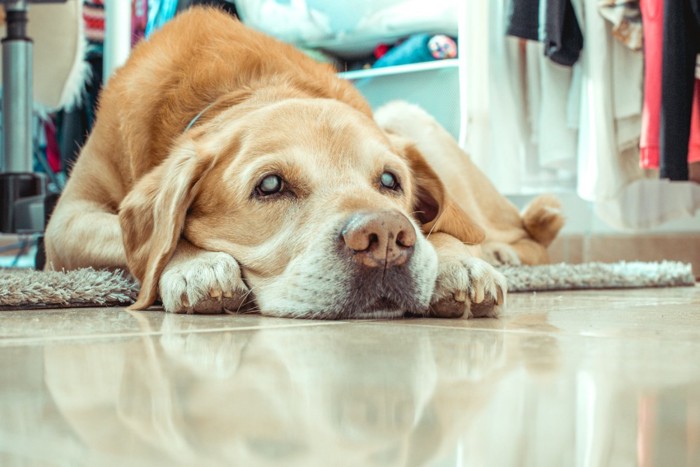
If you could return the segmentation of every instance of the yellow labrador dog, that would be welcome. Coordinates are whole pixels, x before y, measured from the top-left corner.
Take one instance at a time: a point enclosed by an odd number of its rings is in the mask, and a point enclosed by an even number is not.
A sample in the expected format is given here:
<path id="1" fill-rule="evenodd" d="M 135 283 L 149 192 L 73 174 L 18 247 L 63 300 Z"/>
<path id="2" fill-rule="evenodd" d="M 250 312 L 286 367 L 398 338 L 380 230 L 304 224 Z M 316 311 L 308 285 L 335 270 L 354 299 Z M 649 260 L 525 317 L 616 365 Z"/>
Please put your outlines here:
<path id="1" fill-rule="evenodd" d="M 433 129 L 434 121 L 414 107 L 402 119 L 400 107 L 385 111 L 384 130 L 375 121 L 369 106 L 352 85 L 338 78 L 329 66 L 317 63 L 292 47 L 249 29 L 215 9 L 194 8 L 182 14 L 134 50 L 130 59 L 108 83 L 101 96 L 96 124 L 75 166 L 45 233 L 48 267 L 59 270 L 84 267 L 128 269 L 142 284 L 134 309 L 145 309 L 160 298 L 166 311 L 194 313 L 238 310 L 245 299 L 254 301 L 255 310 L 267 315 L 331 319 L 348 318 L 398 317 L 405 314 L 449 316 L 494 316 L 507 295 L 505 278 L 468 246 L 492 239 L 505 259 L 539 262 L 560 224 L 547 202 L 521 217 L 515 209 L 491 188 L 486 205 L 499 211 L 494 220 L 485 216 L 480 193 L 468 194 L 489 185 L 478 172 L 455 174 L 464 155 L 444 131 L 423 135 L 412 121 L 414 114 Z M 532 260 L 518 248 L 537 250 Z M 417 128 L 416 145 L 409 141 Z"/>

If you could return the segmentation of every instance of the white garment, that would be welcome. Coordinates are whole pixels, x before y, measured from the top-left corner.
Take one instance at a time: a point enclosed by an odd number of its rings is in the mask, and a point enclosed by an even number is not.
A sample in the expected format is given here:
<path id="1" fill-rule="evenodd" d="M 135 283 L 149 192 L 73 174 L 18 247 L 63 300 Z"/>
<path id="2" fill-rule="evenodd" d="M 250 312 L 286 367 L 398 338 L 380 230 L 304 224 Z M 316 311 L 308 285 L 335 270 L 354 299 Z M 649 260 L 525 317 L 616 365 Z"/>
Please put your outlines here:
<path id="1" fill-rule="evenodd" d="M 666 179 L 640 179 L 625 187 L 620 196 L 612 200 L 595 203 L 595 211 L 597 216 L 613 227 L 626 230 L 635 230 L 652 228 L 673 220 L 685 218 L 692 218 L 700 208 L 700 185 L 690 182 L 672 182 Z"/>
<path id="2" fill-rule="evenodd" d="M 475 162 L 490 178 L 502 193 L 519 193 L 525 169 L 526 154 L 529 135 L 524 103 L 524 92 L 518 81 L 521 72 L 516 61 L 518 54 L 518 43 L 516 39 L 506 37 L 506 0 L 495 0 L 487 2 L 466 2 L 466 37 L 460 37 L 466 70 L 465 76 L 466 82 L 460 87 L 466 90 L 467 122 L 465 147 Z"/>
<path id="3" fill-rule="evenodd" d="M 465 37 L 460 41 L 466 64 L 466 84 L 461 87 L 466 90 L 467 126 L 465 147 L 477 165 L 487 174 L 502 193 L 511 194 L 559 188 L 572 178 L 575 171 L 576 132 L 568 126 L 567 103 L 571 82 L 571 69 L 554 63 L 544 56 L 543 45 L 533 41 L 522 47 L 519 39 L 506 36 L 508 0 L 494 0 L 489 2 L 467 2 Z"/>
<path id="4" fill-rule="evenodd" d="M 568 97 L 570 91 L 572 79 L 572 69 L 555 63 L 545 56 L 543 44 L 535 42 L 528 42 L 527 66 L 538 70 L 537 76 L 533 73 L 528 73 L 528 89 L 540 88 L 536 94 L 531 93 L 528 103 L 533 111 L 533 131 L 536 135 L 535 140 L 537 144 L 536 154 L 538 163 L 541 168 L 561 169 L 574 173 L 576 164 L 577 131 L 569 126 L 567 117 Z"/>
<path id="5" fill-rule="evenodd" d="M 610 31 L 610 25 L 598 12 L 597 2 L 573 0 L 585 40 L 585 45 L 580 58 L 581 76 L 580 120 L 578 152 L 578 194 L 584 199 L 592 201 L 610 200 L 620 196 L 624 188 L 644 176 L 639 167 L 637 146 L 641 132 L 641 122 L 643 66 L 643 55 L 630 50 L 613 38 Z"/>

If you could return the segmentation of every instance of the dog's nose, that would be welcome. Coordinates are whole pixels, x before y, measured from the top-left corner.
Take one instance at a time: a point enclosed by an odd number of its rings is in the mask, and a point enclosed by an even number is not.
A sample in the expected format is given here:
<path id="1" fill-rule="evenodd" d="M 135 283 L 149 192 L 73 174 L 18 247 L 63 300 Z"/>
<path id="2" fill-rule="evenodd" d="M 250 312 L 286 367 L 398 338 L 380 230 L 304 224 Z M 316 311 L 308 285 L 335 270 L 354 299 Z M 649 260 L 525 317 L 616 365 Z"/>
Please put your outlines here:
<path id="1" fill-rule="evenodd" d="M 372 268 L 387 268 L 402 265 L 409 260 L 413 252 L 416 241 L 416 233 L 414 227 L 404 215 L 396 211 L 381 211 L 368 213 L 357 213 L 352 215 L 341 232 L 342 239 L 346 247 L 351 251 L 353 260 L 359 264 Z"/>

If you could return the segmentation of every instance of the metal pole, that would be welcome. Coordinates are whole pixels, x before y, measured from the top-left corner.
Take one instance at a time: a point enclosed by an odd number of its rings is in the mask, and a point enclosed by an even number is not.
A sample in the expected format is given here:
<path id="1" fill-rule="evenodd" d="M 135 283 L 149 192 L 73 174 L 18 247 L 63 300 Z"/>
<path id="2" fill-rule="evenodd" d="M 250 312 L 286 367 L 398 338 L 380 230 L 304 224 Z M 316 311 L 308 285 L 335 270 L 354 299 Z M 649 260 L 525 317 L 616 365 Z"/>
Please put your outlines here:
<path id="1" fill-rule="evenodd" d="M 2 106 L 3 124 L 3 159 L 4 163 L 1 171 L 12 173 L 32 172 L 32 120 L 33 100 L 32 77 L 32 41 L 26 36 L 27 14 L 27 0 L 6 0 L 5 5 L 7 28 L 7 36 L 2 40 L 3 60 Z"/>

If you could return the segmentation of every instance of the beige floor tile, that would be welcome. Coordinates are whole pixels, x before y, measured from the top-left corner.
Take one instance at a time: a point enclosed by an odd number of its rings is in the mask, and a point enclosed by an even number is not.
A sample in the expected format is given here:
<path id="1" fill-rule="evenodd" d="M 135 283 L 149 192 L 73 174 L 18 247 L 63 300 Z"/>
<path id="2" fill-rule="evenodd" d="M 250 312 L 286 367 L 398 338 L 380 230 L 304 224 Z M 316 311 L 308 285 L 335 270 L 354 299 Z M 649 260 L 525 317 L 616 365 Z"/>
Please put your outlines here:
<path id="1" fill-rule="evenodd" d="M 133 312 L 118 308 L 81 308 L 73 309 L 0 311 L 0 345 L 14 345 L 17 340 L 41 342 L 48 340 L 75 339 L 115 337 L 132 335 L 195 332 L 204 332 L 265 327 L 290 326 L 312 326 L 333 324 L 337 323 L 309 320 L 296 320 L 240 314 L 226 315 L 191 315 L 167 314 L 161 311 L 143 311 Z"/>
<path id="2" fill-rule="evenodd" d="M 406 322 L 411 325 L 442 327 L 456 327 L 475 330 L 499 330 L 511 332 L 527 332 L 582 335 L 587 336 L 637 338 L 648 337 L 674 339 L 695 339 L 700 341 L 700 286 L 662 289 L 613 290 L 590 290 L 559 292 L 515 293 L 509 294 L 507 305 L 499 319 L 455 320 L 417 319 Z"/>
<path id="3" fill-rule="evenodd" d="M 700 287 L 680 289 L 513 294 L 507 310 L 499 320 L 401 320 L 389 322 L 351 322 L 317 325 L 249 316 L 181 316 L 144 313 L 133 315 L 115 309 L 27 313 L 27 323 L 34 321 L 35 329 L 0 339 L 6 343 L 0 350 L 0 465 L 173 466 L 331 466 L 416 465 L 435 466 L 700 466 L 700 321 Z M 75 337 L 57 339 L 46 331 L 54 324 L 58 335 Z M 24 327 L 15 315 L 11 326 Z M 8 321 L 1 321 L 0 327 L 6 334 Z"/>

